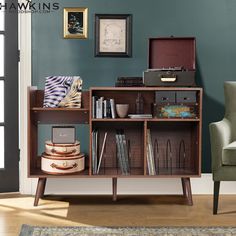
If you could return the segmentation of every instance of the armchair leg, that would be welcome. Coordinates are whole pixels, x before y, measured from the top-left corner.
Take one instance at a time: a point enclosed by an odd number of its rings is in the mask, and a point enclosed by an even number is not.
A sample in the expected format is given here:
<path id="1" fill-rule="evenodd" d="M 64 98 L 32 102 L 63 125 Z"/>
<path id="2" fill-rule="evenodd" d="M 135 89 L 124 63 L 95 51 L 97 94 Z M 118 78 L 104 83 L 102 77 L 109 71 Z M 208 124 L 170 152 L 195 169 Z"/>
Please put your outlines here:
<path id="1" fill-rule="evenodd" d="M 213 214 L 217 214 L 218 206 L 219 193 L 220 187 L 220 181 L 214 181 L 214 192 L 213 207 Z"/>

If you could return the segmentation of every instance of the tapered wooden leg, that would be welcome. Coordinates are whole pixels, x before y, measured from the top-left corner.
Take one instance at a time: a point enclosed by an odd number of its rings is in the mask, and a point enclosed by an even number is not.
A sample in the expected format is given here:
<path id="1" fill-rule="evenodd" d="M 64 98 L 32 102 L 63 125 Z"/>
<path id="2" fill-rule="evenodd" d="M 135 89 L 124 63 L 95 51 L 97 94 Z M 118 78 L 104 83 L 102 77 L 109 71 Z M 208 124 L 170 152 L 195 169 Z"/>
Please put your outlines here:
<path id="1" fill-rule="evenodd" d="M 193 205 L 192 195 L 191 186 L 190 178 L 183 178 L 181 179 L 182 181 L 183 190 L 184 194 L 184 197 L 187 197 L 188 205 Z"/>
<path id="2" fill-rule="evenodd" d="M 117 199 L 117 178 L 112 178 L 112 183 L 113 197 L 113 201 L 116 201 Z"/>
<path id="3" fill-rule="evenodd" d="M 187 197 L 186 186 L 184 180 L 184 178 L 181 178 L 182 186 L 183 192 L 183 196 L 186 197 Z"/>
<path id="4" fill-rule="evenodd" d="M 217 214 L 218 208 L 219 191 L 220 189 L 220 181 L 214 181 L 214 192 L 213 207 L 213 214 Z"/>
<path id="5" fill-rule="evenodd" d="M 190 178 L 187 178 L 186 181 L 187 197 L 188 201 L 188 205 L 193 205 L 192 195 L 191 186 Z"/>
<path id="6" fill-rule="evenodd" d="M 44 194 L 46 183 L 46 178 L 39 178 L 38 181 L 36 193 L 34 202 L 34 206 L 38 206 L 39 198 L 41 198 Z"/>
<path id="7" fill-rule="evenodd" d="M 46 186 L 47 178 L 45 178 L 43 183 L 42 186 L 43 184 L 41 193 L 40 198 L 43 198 L 45 191 Z"/>

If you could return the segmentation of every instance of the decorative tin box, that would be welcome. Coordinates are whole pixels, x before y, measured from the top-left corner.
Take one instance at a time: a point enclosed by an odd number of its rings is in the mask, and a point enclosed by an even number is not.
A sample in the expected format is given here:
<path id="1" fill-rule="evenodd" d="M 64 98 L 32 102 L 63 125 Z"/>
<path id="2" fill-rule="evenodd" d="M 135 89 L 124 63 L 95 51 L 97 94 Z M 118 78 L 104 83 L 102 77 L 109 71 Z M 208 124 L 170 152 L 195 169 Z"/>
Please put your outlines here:
<path id="1" fill-rule="evenodd" d="M 195 71 L 196 67 L 195 62 L 195 37 L 180 38 L 170 37 L 168 38 L 149 38 L 149 45 L 148 70 L 144 72 L 143 77 L 145 86 L 195 86 Z"/>
<path id="2" fill-rule="evenodd" d="M 81 142 L 77 141 L 73 144 L 55 144 L 50 141 L 46 141 L 45 144 L 45 153 L 49 155 L 59 156 L 76 155 L 80 154 L 80 143 Z"/>
<path id="3" fill-rule="evenodd" d="M 155 105 L 156 107 L 154 113 L 154 117 L 169 118 L 197 118 L 198 111 L 197 110 L 197 96 L 196 91 L 156 91 L 155 94 Z"/>
<path id="4" fill-rule="evenodd" d="M 75 143 L 75 135 L 76 137 L 75 131 L 75 127 L 73 126 L 53 126 L 52 129 L 52 143 L 63 144 L 70 144 Z"/>
<path id="5" fill-rule="evenodd" d="M 43 171 L 50 174 L 68 174 L 83 171 L 85 167 L 85 158 L 84 154 L 75 155 L 59 156 L 52 155 L 48 155 L 45 153 L 43 153 L 41 159 L 41 167 L 42 171 Z"/>

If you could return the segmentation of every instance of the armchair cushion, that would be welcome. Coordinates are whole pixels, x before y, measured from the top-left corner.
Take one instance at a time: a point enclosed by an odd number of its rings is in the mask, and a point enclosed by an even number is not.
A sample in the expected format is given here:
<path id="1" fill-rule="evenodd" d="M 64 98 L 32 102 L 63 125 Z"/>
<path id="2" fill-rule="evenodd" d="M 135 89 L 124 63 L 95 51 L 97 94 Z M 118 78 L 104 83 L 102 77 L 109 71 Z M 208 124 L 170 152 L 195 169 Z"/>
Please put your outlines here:
<path id="1" fill-rule="evenodd" d="M 236 166 L 236 141 L 233 142 L 223 148 L 222 159 L 222 163 L 223 165 L 232 166 Z"/>
<path id="2" fill-rule="evenodd" d="M 231 123 L 230 122 L 228 119 L 224 118 L 224 119 L 218 122 L 211 123 L 209 128 L 210 128 L 211 147 L 212 157 L 212 167 L 213 177 L 215 172 L 216 171 L 223 166 L 222 160 L 223 148 L 230 144 L 232 141 Z"/>

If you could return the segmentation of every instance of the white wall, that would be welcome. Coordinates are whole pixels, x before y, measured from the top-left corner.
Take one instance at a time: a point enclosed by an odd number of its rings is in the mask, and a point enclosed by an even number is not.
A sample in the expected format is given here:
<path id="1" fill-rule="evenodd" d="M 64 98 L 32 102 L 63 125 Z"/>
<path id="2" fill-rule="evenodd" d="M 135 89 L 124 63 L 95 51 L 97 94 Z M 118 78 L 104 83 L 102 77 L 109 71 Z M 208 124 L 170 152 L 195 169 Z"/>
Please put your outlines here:
<path id="1" fill-rule="evenodd" d="M 20 147 L 21 151 L 20 172 L 20 192 L 23 194 L 34 194 L 37 182 L 37 180 L 27 178 L 27 86 L 30 86 L 31 82 L 31 16 L 28 12 L 27 14 L 19 14 L 19 42 L 21 53 L 21 57 L 19 79 L 19 96 L 20 94 L 19 102 L 20 110 L 19 114 L 20 128 Z M 46 193 L 55 194 L 111 194 L 111 185 L 112 187 L 111 179 L 63 179 L 49 179 L 46 188 Z M 123 194 L 176 194 L 181 193 L 181 185 L 179 179 L 118 179 L 118 193 Z M 191 179 L 192 185 L 192 192 L 195 194 L 213 194 L 213 183 L 211 174 L 203 174 L 201 178 L 195 178 Z M 221 193 L 230 194 L 236 194 L 236 182 L 226 182 L 221 185 Z"/>

